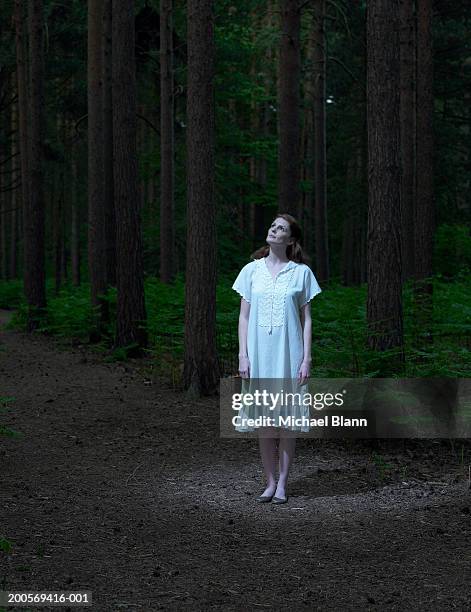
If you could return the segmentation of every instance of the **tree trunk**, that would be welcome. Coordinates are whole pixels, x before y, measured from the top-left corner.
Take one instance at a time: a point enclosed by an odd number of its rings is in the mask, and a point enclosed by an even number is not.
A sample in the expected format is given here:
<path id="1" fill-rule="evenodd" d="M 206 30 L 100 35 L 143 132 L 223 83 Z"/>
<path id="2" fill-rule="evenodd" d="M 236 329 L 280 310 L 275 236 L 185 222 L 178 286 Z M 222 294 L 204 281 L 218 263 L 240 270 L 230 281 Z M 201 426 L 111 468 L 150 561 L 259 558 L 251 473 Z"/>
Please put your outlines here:
<path id="1" fill-rule="evenodd" d="M 300 188 L 299 184 L 300 174 L 300 120 L 299 116 L 300 104 L 300 29 L 301 21 L 300 17 L 299 0 L 281 0 L 281 19 L 282 33 L 279 64 L 279 212 L 286 212 L 298 218 L 300 213 Z"/>
<path id="2" fill-rule="evenodd" d="M 104 153 L 104 100 L 103 67 L 104 63 L 103 42 L 103 0 L 89 0 L 88 5 L 88 257 L 91 298 L 92 306 L 96 308 L 96 318 L 91 336 L 91 340 L 98 340 L 103 332 L 103 327 L 108 317 L 107 303 L 104 297 L 107 289 L 106 280 L 105 215 L 104 200 L 105 196 Z"/>
<path id="3" fill-rule="evenodd" d="M 253 139 L 259 139 L 260 121 L 261 110 L 254 91 L 252 91 L 250 103 L 250 110 L 249 129 Z M 248 203 L 248 221 L 247 234 L 253 241 L 255 237 L 256 203 L 256 198 L 251 197 Z M 249 159 L 249 173 L 251 189 L 253 193 L 258 180 L 258 174 L 259 161 L 256 155 L 251 155 Z M 262 24 L 258 19 L 256 11 L 252 10 L 250 13 L 250 22 L 252 23 L 251 42 L 254 46 L 256 43 L 256 35 Z M 258 62 L 258 54 L 252 54 L 250 62 L 250 79 L 254 84 L 257 82 Z"/>
<path id="4" fill-rule="evenodd" d="M 0 236 L 0 278 L 3 280 L 8 280 L 8 271 L 7 248 L 7 234 L 6 230 L 7 208 L 6 202 L 7 192 L 4 188 L 4 183 L 6 183 L 3 172 L 3 161 L 0 157 Z M 3 130 L 0 121 L 0 135 Z"/>
<path id="5" fill-rule="evenodd" d="M 399 351 L 397 361 L 391 359 L 389 365 L 379 364 L 383 374 L 387 375 L 388 367 L 394 371 L 403 361 L 402 289 L 401 278 L 400 207 L 400 162 L 399 81 L 400 77 L 399 50 L 399 0 L 369 0 L 367 12 L 367 105 L 368 127 L 368 293 L 367 301 L 368 343 L 370 348 L 379 351 L 398 347 Z"/>
<path id="6" fill-rule="evenodd" d="M 3 280 L 9 280 L 9 237 L 7 225 L 10 218 L 10 210 L 11 192 L 9 184 L 11 181 L 12 174 L 10 170 L 9 151 L 6 146 L 0 150 L 0 260 L 1 266 L 0 275 Z M 10 129 L 10 114 L 2 113 L 0 116 L 0 138 L 3 144 L 8 142 Z M 0 95 L 3 99 L 8 86 L 7 80 L 0 77 Z"/>
<path id="7" fill-rule="evenodd" d="M 279 51 L 277 45 L 274 50 L 271 45 L 267 45 L 266 51 L 264 55 L 263 71 L 264 73 L 263 83 L 265 91 L 265 97 L 262 108 L 260 126 L 262 138 L 266 141 L 270 134 L 270 120 L 273 113 L 273 105 L 270 99 L 274 94 L 275 98 L 278 87 L 277 84 L 277 72 Z M 255 204 L 254 221 L 253 250 L 259 248 L 265 241 L 267 223 L 271 222 L 272 218 L 268 208 L 260 204 Z M 267 28 L 279 29 L 278 18 L 278 14 L 276 10 L 278 0 L 267 0 L 267 10 L 264 23 Z M 258 166 L 258 180 L 262 191 L 266 191 L 268 183 L 268 163 L 266 157 L 263 156 L 259 161 Z M 266 219 L 266 213 L 270 214 L 270 218 Z"/>
<path id="8" fill-rule="evenodd" d="M 328 282 L 330 276 L 329 267 L 326 176 L 327 169 L 326 154 L 326 54 L 325 21 L 326 10 L 325 0 L 316 0 L 314 4 L 313 27 L 314 43 L 313 50 L 313 71 L 314 85 L 313 89 L 314 97 L 313 103 L 314 127 L 314 180 L 315 208 L 314 213 L 315 229 L 316 269 L 319 280 Z"/>
<path id="9" fill-rule="evenodd" d="M 147 202 L 154 210 L 158 202 L 156 197 L 158 181 L 157 177 L 158 171 L 154 165 L 150 164 L 150 170 L 146 186 Z M 160 144 L 158 135 L 150 128 L 146 132 L 147 136 L 146 140 L 148 153 L 152 155 L 153 152 L 158 149 Z"/>
<path id="10" fill-rule="evenodd" d="M 417 114 L 416 118 L 417 132 L 416 138 L 417 154 L 417 175 L 416 180 L 417 198 L 415 224 L 415 289 L 416 323 L 427 343 L 432 341 L 432 294 L 433 286 L 431 282 L 424 280 L 432 275 L 433 238 L 435 229 L 435 219 L 433 173 L 433 73 L 432 50 L 432 0 L 417 0 Z"/>
<path id="11" fill-rule="evenodd" d="M 19 235 L 22 236 L 23 250 L 23 274 L 25 275 L 24 269 L 26 260 L 26 246 L 25 217 L 29 201 L 29 185 L 30 179 L 28 153 L 28 130 L 29 126 L 27 105 L 28 101 L 28 89 L 27 76 L 28 72 L 27 63 L 27 45 L 25 27 L 24 7 L 23 0 L 15 0 L 14 13 L 15 35 L 17 84 L 18 94 L 18 145 L 20 153 L 20 169 L 21 189 L 22 213 L 20 221 Z"/>
<path id="12" fill-rule="evenodd" d="M 77 157 L 78 153 L 76 144 L 77 140 L 74 131 L 72 120 L 69 124 L 70 152 L 70 190 L 71 222 L 70 245 L 72 276 L 72 284 L 76 287 L 80 286 L 81 282 L 81 276 L 80 267 L 81 263 L 80 248 L 80 218 L 79 203 L 77 195 L 78 189 L 77 172 Z"/>
<path id="13" fill-rule="evenodd" d="M 143 104 L 138 104 L 137 109 L 137 125 L 136 129 L 137 149 L 140 156 L 148 157 L 145 144 L 144 120 L 140 118 L 146 116 L 145 108 Z M 147 188 L 145 175 L 147 171 L 146 165 L 142 164 L 145 168 L 145 172 L 139 171 L 139 184 L 140 206 L 141 210 L 145 210 Z"/>
<path id="14" fill-rule="evenodd" d="M 7 154 L 3 160 L 3 155 L 0 155 L 0 276 L 2 280 L 8 280 L 9 267 L 8 256 L 8 244 L 7 221 L 9 218 L 9 202 L 8 179 L 6 179 L 9 165 L 7 159 Z M 0 115 L 0 134 L 2 142 L 8 133 L 9 125 L 5 125 L 6 116 Z M 2 93 L 2 84 L 0 84 L 0 93 Z M 2 153 L 4 154 L 5 149 Z"/>
<path id="15" fill-rule="evenodd" d="M 28 100 L 30 112 L 29 117 L 29 146 L 28 155 L 30 179 L 29 197 L 26 201 L 24 217 L 25 243 L 24 288 L 29 308 L 27 326 L 27 331 L 32 331 L 38 328 L 45 313 L 46 301 L 44 236 L 45 228 L 44 179 L 42 145 L 44 138 L 45 127 L 44 120 L 44 108 L 43 77 L 44 73 L 43 62 L 43 0 L 29 0 L 28 5 L 29 61 L 29 91 Z"/>
<path id="16" fill-rule="evenodd" d="M 214 193 L 215 152 L 214 57 L 214 27 L 213 0 L 188 0 L 187 11 L 188 77 L 187 106 L 187 236 L 185 305 L 185 326 L 184 385 L 190 397 L 215 393 L 218 387 L 220 368 L 216 351 L 216 256 L 217 252 L 216 231 L 216 215 Z"/>
<path id="17" fill-rule="evenodd" d="M 415 70 L 415 28 L 414 5 L 413 0 L 400 0 L 401 22 L 400 56 L 401 60 L 401 97 L 400 101 L 401 127 L 402 179 L 401 193 L 402 197 L 401 205 L 402 249 L 403 256 L 402 267 L 403 282 L 414 275 L 414 224 L 415 202 Z"/>
<path id="18" fill-rule="evenodd" d="M 18 235 L 18 219 L 17 208 L 22 200 L 19 194 L 19 189 L 14 185 L 17 182 L 19 169 L 18 164 L 18 139 L 19 135 L 18 126 L 18 107 L 17 102 L 13 101 L 11 105 L 11 132 L 12 136 L 11 141 L 11 180 L 12 186 L 10 202 L 11 206 L 11 220 L 10 243 L 10 277 L 15 280 L 18 274 L 17 265 Z M 17 92 L 17 72 L 12 72 L 11 83 L 13 98 Z"/>
<path id="19" fill-rule="evenodd" d="M 52 191 L 50 200 L 50 204 L 52 212 L 53 240 L 54 265 L 55 277 L 55 291 L 56 295 L 60 291 L 62 278 L 62 229 L 61 225 L 62 213 L 62 199 L 61 201 L 62 191 L 61 187 L 62 181 L 62 165 L 54 164 L 52 171 Z M 61 143 L 61 118 L 58 114 L 56 121 L 57 140 Z"/>
<path id="20" fill-rule="evenodd" d="M 59 184 L 61 208 L 60 222 L 61 242 L 61 278 L 65 284 L 68 278 L 68 252 L 67 243 L 70 194 L 67 174 L 68 168 L 68 164 L 61 164 L 60 180 Z M 64 151 L 68 151 L 67 132 L 67 120 L 64 114 L 61 115 L 61 129 L 60 133 Z"/>
<path id="21" fill-rule="evenodd" d="M 173 5 L 173 0 L 160 0 L 160 72 L 161 102 L 160 109 L 161 147 L 160 186 L 161 190 L 160 207 L 160 280 L 164 283 L 170 283 L 174 278 L 174 263 L 175 259 L 174 234 L 174 148 L 173 73 L 173 21 L 172 17 Z"/>
<path id="22" fill-rule="evenodd" d="M 113 120 L 114 184 L 116 223 L 117 322 L 116 347 L 125 347 L 134 344 L 131 354 L 140 355 L 147 341 L 142 248 L 136 132 L 136 90 L 134 4 L 134 0 L 113 0 L 112 10 L 113 100 Z"/>
<path id="23" fill-rule="evenodd" d="M 103 106 L 104 112 L 103 135 L 104 148 L 103 152 L 104 158 L 104 192 L 106 263 L 106 283 L 110 286 L 116 286 L 116 225 L 114 199 L 113 156 L 113 131 L 112 108 L 112 0 L 104 0 L 104 8 L 103 49 L 104 55 L 103 78 Z"/>

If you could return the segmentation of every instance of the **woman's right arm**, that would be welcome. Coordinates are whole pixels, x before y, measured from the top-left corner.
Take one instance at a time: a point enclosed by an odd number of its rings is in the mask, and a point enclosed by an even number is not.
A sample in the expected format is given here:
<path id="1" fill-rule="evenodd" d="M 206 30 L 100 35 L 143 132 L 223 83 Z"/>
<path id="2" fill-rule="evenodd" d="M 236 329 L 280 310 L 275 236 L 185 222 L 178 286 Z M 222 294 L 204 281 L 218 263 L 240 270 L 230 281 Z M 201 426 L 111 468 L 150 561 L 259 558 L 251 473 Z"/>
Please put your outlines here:
<path id="1" fill-rule="evenodd" d="M 239 346 L 239 372 L 242 378 L 248 378 L 250 375 L 250 366 L 247 347 L 247 337 L 250 308 L 250 304 L 243 298 L 241 298 L 241 302 L 239 320 L 238 328 Z"/>

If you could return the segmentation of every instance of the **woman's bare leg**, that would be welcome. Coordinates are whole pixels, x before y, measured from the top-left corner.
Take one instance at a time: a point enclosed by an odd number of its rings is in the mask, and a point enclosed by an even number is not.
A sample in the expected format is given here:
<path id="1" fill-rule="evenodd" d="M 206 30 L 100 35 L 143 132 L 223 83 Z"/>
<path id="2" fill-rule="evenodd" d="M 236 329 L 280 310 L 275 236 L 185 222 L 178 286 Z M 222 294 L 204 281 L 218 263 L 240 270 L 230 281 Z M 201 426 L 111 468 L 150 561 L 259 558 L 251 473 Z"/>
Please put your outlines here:
<path id="1" fill-rule="evenodd" d="M 265 496 L 271 496 L 274 494 L 276 487 L 276 476 L 277 452 L 276 437 L 265 437 L 271 434 L 268 428 L 260 428 L 259 433 L 259 444 L 263 467 L 267 482 L 267 486 L 262 495 Z"/>
<path id="2" fill-rule="evenodd" d="M 281 432 L 280 434 L 279 451 L 279 478 L 276 490 L 275 496 L 281 498 L 286 497 L 286 489 L 290 467 L 294 458 L 296 442 L 296 437 L 285 435 Z"/>

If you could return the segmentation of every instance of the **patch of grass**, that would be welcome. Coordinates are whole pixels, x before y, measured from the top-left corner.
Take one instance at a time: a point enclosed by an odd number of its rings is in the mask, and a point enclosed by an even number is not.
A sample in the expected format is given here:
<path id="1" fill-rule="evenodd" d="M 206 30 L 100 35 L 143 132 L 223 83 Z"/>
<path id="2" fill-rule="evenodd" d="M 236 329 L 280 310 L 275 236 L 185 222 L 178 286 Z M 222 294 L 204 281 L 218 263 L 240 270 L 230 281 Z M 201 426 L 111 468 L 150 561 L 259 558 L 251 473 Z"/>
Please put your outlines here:
<path id="1" fill-rule="evenodd" d="M 106 357 L 104 361 L 109 362 L 122 362 L 127 361 L 130 355 L 135 351 L 139 349 L 139 345 L 137 343 L 133 343 L 125 347 L 115 348 L 111 353 L 111 354 Z"/>
<path id="2" fill-rule="evenodd" d="M 2 537 L 0 537 L 0 550 L 3 552 L 7 553 L 11 552 L 12 545 L 11 542 Z"/>
<path id="3" fill-rule="evenodd" d="M 391 471 L 395 468 L 392 464 L 386 462 L 383 456 L 382 456 L 374 452 L 373 451 L 371 459 L 379 471 L 379 476 L 381 481 L 384 481 L 385 478 L 390 475 Z"/>

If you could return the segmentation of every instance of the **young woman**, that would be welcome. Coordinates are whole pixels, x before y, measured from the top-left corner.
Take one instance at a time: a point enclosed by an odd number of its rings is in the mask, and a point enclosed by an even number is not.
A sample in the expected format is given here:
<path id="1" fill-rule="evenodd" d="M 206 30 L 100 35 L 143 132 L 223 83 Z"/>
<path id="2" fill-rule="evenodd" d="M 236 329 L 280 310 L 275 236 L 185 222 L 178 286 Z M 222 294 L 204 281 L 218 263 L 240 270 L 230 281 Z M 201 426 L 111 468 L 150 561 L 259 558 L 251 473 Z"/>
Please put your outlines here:
<path id="1" fill-rule="evenodd" d="M 302 233 L 297 221 L 289 214 L 280 213 L 270 226 L 266 240 L 267 244 L 252 254 L 252 261 L 242 268 L 232 288 L 241 295 L 241 302 L 238 331 L 239 337 L 239 372 L 243 380 L 243 394 L 249 379 L 276 379 L 275 384 L 282 385 L 282 381 L 291 380 L 301 388 L 310 376 L 312 330 L 310 302 L 321 290 L 313 273 L 306 263 L 307 259 L 300 244 Z M 241 418 L 241 424 L 234 427 L 238 431 L 258 431 L 261 456 L 267 483 L 266 489 L 256 501 L 262 502 L 285 503 L 288 498 L 286 491 L 289 469 L 294 457 L 297 431 L 309 432 L 309 425 L 285 424 L 277 428 L 278 416 L 287 414 L 281 406 L 264 412 L 254 408 L 240 411 L 239 416 L 271 415 L 274 425 L 254 427 Z M 293 417 L 303 416 L 309 418 L 309 406 L 290 407 Z M 279 479 L 276 481 L 276 439 L 279 435 Z"/>

